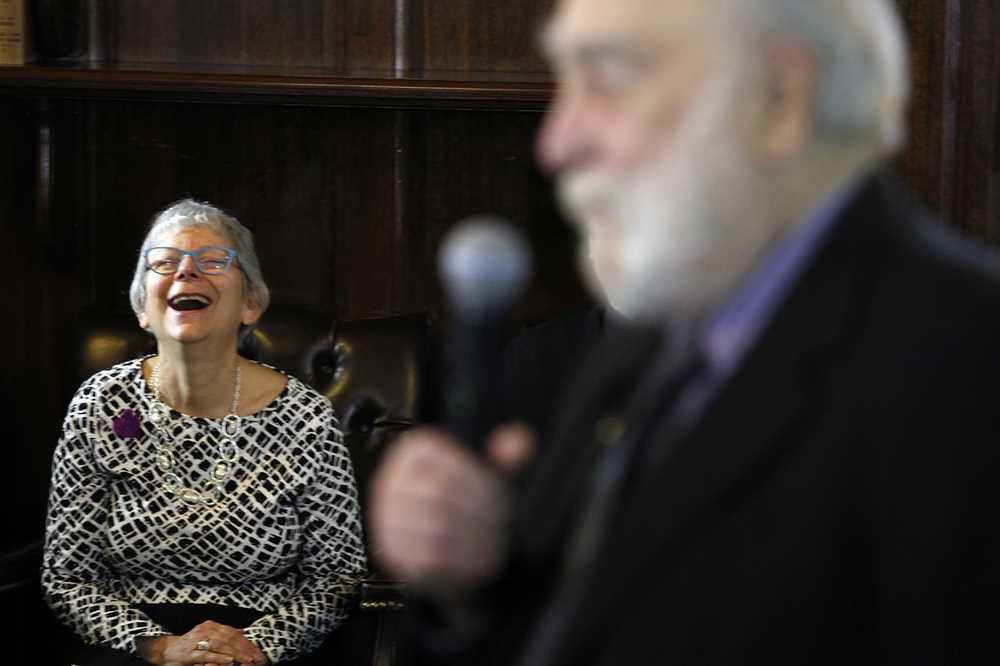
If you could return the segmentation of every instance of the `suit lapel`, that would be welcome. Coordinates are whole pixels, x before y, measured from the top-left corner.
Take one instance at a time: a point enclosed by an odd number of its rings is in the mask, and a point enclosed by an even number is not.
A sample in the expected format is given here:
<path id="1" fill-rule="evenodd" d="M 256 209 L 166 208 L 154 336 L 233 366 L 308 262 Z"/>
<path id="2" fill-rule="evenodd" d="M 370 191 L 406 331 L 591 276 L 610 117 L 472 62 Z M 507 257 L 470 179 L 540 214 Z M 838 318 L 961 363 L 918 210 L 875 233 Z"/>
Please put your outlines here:
<path id="1" fill-rule="evenodd" d="M 581 494 L 587 491 L 595 462 L 608 438 L 613 437 L 615 424 L 621 420 L 643 369 L 661 339 L 660 332 L 647 329 L 628 328 L 615 331 L 585 359 L 584 364 L 588 369 L 585 381 L 576 382 L 561 400 L 560 418 L 554 427 L 552 435 L 543 444 L 542 455 L 526 484 L 519 506 L 518 541 L 527 560 L 535 562 L 562 555 L 560 544 L 564 542 L 567 530 L 572 524 Z"/>

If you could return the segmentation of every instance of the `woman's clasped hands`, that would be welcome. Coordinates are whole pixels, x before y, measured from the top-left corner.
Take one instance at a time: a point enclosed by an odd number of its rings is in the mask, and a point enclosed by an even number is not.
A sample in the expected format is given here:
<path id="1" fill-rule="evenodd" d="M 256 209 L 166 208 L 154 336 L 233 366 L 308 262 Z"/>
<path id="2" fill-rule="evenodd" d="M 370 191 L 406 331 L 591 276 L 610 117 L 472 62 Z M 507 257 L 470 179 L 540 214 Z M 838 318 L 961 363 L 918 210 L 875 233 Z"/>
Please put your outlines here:
<path id="1" fill-rule="evenodd" d="M 159 636 L 138 641 L 138 651 L 140 656 L 151 663 L 166 666 L 198 666 L 204 664 L 237 664 L 241 666 L 266 666 L 270 661 L 254 643 L 245 637 L 242 630 L 212 621 L 204 621 L 182 636 Z"/>

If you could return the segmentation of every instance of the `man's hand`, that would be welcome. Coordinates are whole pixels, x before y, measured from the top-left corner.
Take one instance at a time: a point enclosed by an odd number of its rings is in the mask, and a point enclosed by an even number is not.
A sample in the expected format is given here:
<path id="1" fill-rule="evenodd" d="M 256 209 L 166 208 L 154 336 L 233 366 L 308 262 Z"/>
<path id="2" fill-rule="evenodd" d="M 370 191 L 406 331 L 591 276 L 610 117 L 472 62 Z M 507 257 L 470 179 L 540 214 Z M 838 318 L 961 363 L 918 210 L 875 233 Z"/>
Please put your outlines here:
<path id="1" fill-rule="evenodd" d="M 388 571 L 423 588 L 440 601 L 459 601 L 465 592 L 488 581 L 498 570 L 505 556 L 507 531 L 511 503 L 503 476 L 519 469 L 530 456 L 535 445 L 530 430 L 520 425 L 509 425 L 494 431 L 487 444 L 484 460 L 444 432 L 430 428 L 419 428 L 404 434 L 385 458 L 372 480 L 370 524 L 375 555 Z"/>
<path id="2" fill-rule="evenodd" d="M 270 662 L 259 648 L 244 636 L 242 630 L 211 621 L 204 621 L 182 636 L 162 636 L 137 640 L 137 647 L 139 655 L 148 662 L 164 666 L 195 666 L 203 664 L 234 664 L 258 666 L 265 666 Z M 210 649 L 199 651 L 198 646 L 200 641 L 206 641 Z"/>

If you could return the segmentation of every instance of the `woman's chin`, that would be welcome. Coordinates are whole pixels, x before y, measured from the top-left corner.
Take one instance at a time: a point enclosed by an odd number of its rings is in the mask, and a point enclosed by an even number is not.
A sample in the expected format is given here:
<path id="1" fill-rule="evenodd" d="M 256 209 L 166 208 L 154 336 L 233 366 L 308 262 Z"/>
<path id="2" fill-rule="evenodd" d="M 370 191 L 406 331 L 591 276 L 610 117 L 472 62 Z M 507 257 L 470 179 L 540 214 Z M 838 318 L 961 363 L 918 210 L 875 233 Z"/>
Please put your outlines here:
<path id="1" fill-rule="evenodd" d="M 210 337 L 210 331 L 206 331 L 204 327 L 191 325 L 182 325 L 168 328 L 164 333 L 165 338 L 164 342 L 183 345 L 194 344 L 204 341 Z"/>

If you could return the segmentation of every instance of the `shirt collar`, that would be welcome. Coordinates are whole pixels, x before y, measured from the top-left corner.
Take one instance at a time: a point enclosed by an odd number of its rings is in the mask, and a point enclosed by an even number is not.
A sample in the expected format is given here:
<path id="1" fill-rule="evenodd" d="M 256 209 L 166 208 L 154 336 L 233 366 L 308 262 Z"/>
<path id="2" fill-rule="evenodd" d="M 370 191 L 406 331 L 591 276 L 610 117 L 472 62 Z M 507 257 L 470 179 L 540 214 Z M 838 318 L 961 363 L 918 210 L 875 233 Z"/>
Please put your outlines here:
<path id="1" fill-rule="evenodd" d="M 858 179 L 853 179 L 835 188 L 815 206 L 780 240 L 771 248 L 734 293 L 709 315 L 701 335 L 701 347 L 709 368 L 713 371 L 727 374 L 733 371 L 759 336 L 781 302 L 820 247 L 848 202 L 854 195 L 860 184 Z"/>

